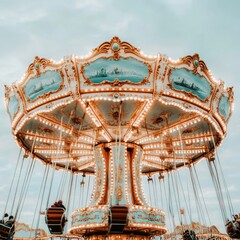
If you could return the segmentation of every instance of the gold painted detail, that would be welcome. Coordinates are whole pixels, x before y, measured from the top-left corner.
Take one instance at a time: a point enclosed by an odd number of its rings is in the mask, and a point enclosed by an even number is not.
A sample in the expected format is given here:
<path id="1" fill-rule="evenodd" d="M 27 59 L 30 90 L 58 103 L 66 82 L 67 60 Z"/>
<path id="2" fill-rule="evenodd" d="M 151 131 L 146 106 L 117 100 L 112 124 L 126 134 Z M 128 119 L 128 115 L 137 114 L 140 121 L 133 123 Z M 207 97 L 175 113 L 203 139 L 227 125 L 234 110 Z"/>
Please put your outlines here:
<path id="1" fill-rule="evenodd" d="M 118 169 L 118 180 L 117 178 L 118 183 L 122 183 L 122 182 L 123 178 L 122 180 L 123 173 L 123 169 L 121 164 L 119 164 Z"/>
<path id="2" fill-rule="evenodd" d="M 115 191 L 117 200 L 120 201 L 121 200 L 123 196 L 121 195 L 123 195 L 122 186 L 117 186 Z"/>
<path id="3" fill-rule="evenodd" d="M 195 54 L 192 56 L 189 55 L 184 57 L 180 59 L 180 62 L 185 64 L 191 67 L 193 67 L 193 73 L 196 75 L 198 72 L 198 67 L 200 68 L 202 72 L 204 72 L 209 79 L 211 79 L 211 77 L 209 73 L 208 69 L 204 61 L 200 60 L 199 55 L 197 54 Z"/>

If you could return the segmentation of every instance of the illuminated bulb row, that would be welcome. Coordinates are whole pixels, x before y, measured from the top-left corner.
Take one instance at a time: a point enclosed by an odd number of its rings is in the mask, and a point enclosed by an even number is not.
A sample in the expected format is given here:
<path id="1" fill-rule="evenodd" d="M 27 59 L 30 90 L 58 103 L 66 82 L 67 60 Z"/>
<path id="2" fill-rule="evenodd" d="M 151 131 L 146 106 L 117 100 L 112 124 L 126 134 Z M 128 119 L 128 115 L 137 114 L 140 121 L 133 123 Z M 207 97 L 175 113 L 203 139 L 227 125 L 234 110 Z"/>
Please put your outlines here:
<path id="1" fill-rule="evenodd" d="M 23 114 L 19 111 L 15 116 L 12 122 L 12 128 L 16 127 L 15 126 L 20 120 L 23 116 Z"/>
<path id="2" fill-rule="evenodd" d="M 226 130 L 226 125 L 221 116 L 217 113 L 215 114 L 217 115 L 215 115 L 217 119 L 220 123 L 223 128 L 224 133 Z"/>
<path id="3" fill-rule="evenodd" d="M 157 55 L 152 55 L 154 56 L 150 55 L 145 54 L 141 49 L 140 53 L 143 57 L 152 59 L 156 59 L 157 57 Z"/>
<path id="4" fill-rule="evenodd" d="M 71 227 L 70 231 L 74 230 L 75 229 L 87 229 L 91 228 L 102 227 L 107 226 L 105 225 L 109 223 L 89 223 L 85 224 L 87 223 L 82 223 L 82 225 L 78 224 L 80 225 L 73 227 Z"/>
<path id="5" fill-rule="evenodd" d="M 140 174 L 139 172 L 136 177 L 136 170 L 135 168 L 138 163 L 137 163 L 139 155 L 139 150 L 137 146 L 136 150 L 137 148 L 136 152 L 135 157 L 133 160 L 133 164 L 134 164 L 132 169 L 133 179 L 133 183 L 134 193 L 139 203 L 143 204 L 139 196 L 138 188 L 137 185 L 137 181 L 141 180 L 139 178 L 141 177 L 139 176 Z"/>
<path id="6" fill-rule="evenodd" d="M 211 141 L 212 140 L 210 136 L 205 136 L 203 137 L 199 136 L 198 138 L 188 139 L 183 141 L 187 144 L 191 144 L 193 143 L 202 142 Z"/>
<path id="7" fill-rule="evenodd" d="M 124 175 L 125 189 L 125 193 L 127 204 L 130 204 L 128 192 L 128 189 L 131 187 L 129 186 L 128 185 L 128 171 L 129 173 L 128 164 L 127 149 L 125 145 L 124 147 Z"/>
<path id="8" fill-rule="evenodd" d="M 175 64 L 180 62 L 180 59 L 175 60 L 170 57 L 168 57 L 168 61 L 170 61 L 170 62 Z"/>
<path id="9" fill-rule="evenodd" d="M 179 154 L 194 154 L 203 153 L 206 151 L 203 149 L 197 149 L 195 150 L 178 150 L 174 151 L 174 153 Z"/>
<path id="10" fill-rule="evenodd" d="M 188 126 L 193 125 L 201 121 L 201 119 L 199 118 L 197 118 L 181 125 L 174 127 L 169 128 L 169 132 L 172 133 L 180 130 L 187 127 Z"/>
<path id="11" fill-rule="evenodd" d="M 78 163 L 82 163 L 86 162 L 91 161 L 93 160 L 93 156 L 87 156 L 85 157 L 79 157 L 77 161 Z"/>
<path id="12" fill-rule="evenodd" d="M 91 108 L 89 107 L 86 108 L 87 113 L 97 127 L 100 127 L 101 125 L 100 121 L 96 118 Z"/>
<path id="13" fill-rule="evenodd" d="M 92 146 L 90 145 L 79 143 L 73 143 L 72 142 L 71 147 L 82 148 L 92 150 Z M 86 136 L 84 139 L 85 140 L 87 140 L 85 141 L 89 140 Z"/>
<path id="14" fill-rule="evenodd" d="M 154 152 L 154 154 L 169 155 L 169 153 L 165 150 L 154 150 L 146 151 L 145 149 L 144 154 L 153 154 Z"/>
<path id="15" fill-rule="evenodd" d="M 114 196 L 114 175 L 115 177 L 114 172 L 114 164 L 113 155 L 113 151 L 111 147 L 110 154 L 110 196 Z"/>
<path id="16" fill-rule="evenodd" d="M 87 142 L 93 144 L 94 142 L 93 138 L 92 138 L 88 136 L 82 135 L 78 137 L 78 141 L 82 140 Z M 86 148 L 86 145 L 84 145 L 84 148 Z M 88 148 L 91 149 L 91 148 L 92 147 Z"/>
<path id="17" fill-rule="evenodd" d="M 130 131 L 128 131 L 123 140 L 125 142 L 127 142 L 131 137 L 133 132 L 132 131 L 131 129 Z"/>
<path id="18" fill-rule="evenodd" d="M 84 101 L 88 102 L 102 100 L 114 102 L 126 101 L 131 100 L 139 101 L 143 102 L 148 100 L 149 98 L 149 96 L 143 96 L 146 98 L 134 96 L 122 97 L 120 97 L 116 99 L 111 98 L 107 97 L 97 97 L 91 96 L 93 97 L 85 98 Z"/>
<path id="19" fill-rule="evenodd" d="M 141 175 L 142 169 L 142 165 L 141 161 L 142 157 L 141 150 L 138 148 L 137 148 L 135 157 L 133 160 L 134 165 L 132 169 L 133 173 L 133 184 L 135 196 L 136 196 L 138 201 L 139 201 L 141 205 L 145 205 L 146 201 L 146 197 L 145 197 L 143 188 L 142 183 Z M 137 169 L 138 164 L 139 165 L 139 169 Z M 137 170 L 137 173 L 136 171 Z"/>
<path id="20" fill-rule="evenodd" d="M 109 142 L 111 141 L 111 139 L 105 131 L 105 130 L 102 129 L 100 132 L 103 137 Z"/>
<path id="21" fill-rule="evenodd" d="M 161 158 L 156 156 L 145 156 L 144 159 L 147 160 L 154 161 L 158 161 L 158 163 L 160 159 L 161 161 Z"/>
<path id="22" fill-rule="evenodd" d="M 41 150 L 37 149 L 33 152 L 37 153 L 46 154 L 56 154 L 58 155 L 65 154 L 63 155 L 67 154 L 66 151 L 62 150 Z"/>
<path id="23" fill-rule="evenodd" d="M 83 60 L 88 58 L 92 56 L 94 52 L 92 51 L 89 52 L 89 53 L 83 56 L 79 56 L 73 55 L 73 59 L 74 58 L 77 60 Z"/>
<path id="24" fill-rule="evenodd" d="M 166 146 L 164 145 L 166 144 L 148 144 L 150 145 L 145 145 L 144 144 L 143 149 L 156 149 L 160 148 L 160 149 Z"/>
<path id="25" fill-rule="evenodd" d="M 89 167 L 92 167 L 96 164 L 92 161 L 89 161 L 88 159 L 88 161 L 84 163 L 83 161 L 83 163 L 79 163 L 78 166 L 78 170 L 80 170 L 85 169 Z"/>
<path id="26" fill-rule="evenodd" d="M 143 110 L 142 111 L 138 116 L 138 117 L 133 124 L 134 127 L 138 127 L 139 125 L 142 121 L 149 110 L 153 103 L 153 102 L 152 100 L 148 100 L 146 105 L 145 105 Z"/>
<path id="27" fill-rule="evenodd" d="M 167 228 L 163 227 L 165 226 L 155 224 L 143 223 L 131 223 L 131 226 L 136 227 L 143 228 L 160 229 L 166 231 L 167 231 Z"/>
<path id="28" fill-rule="evenodd" d="M 104 87 L 100 88 L 96 88 L 92 89 L 94 88 L 88 89 L 82 89 L 83 92 L 103 92 L 105 91 L 110 92 L 114 92 L 119 91 L 119 92 L 123 91 L 130 92 L 135 92 L 144 91 L 151 92 L 151 89 L 147 88 L 149 89 L 143 88 L 124 88 L 120 87 L 116 88 L 115 87 L 111 88 L 106 88 L 108 87 L 103 88 Z"/>
<path id="29" fill-rule="evenodd" d="M 181 104 L 174 102 L 167 102 L 161 99 L 159 99 L 160 102 L 166 105 L 169 105 L 178 107 L 184 111 L 187 112 L 191 113 L 194 112 L 198 114 L 204 118 L 208 118 L 207 119 L 209 122 L 210 123 L 214 126 L 215 130 L 218 132 L 221 137 L 225 137 L 223 135 L 223 133 L 216 124 L 206 113 L 202 113 L 202 112 L 196 109 L 190 109 L 192 110 L 184 108 Z"/>
<path id="30" fill-rule="evenodd" d="M 143 159 L 143 164 L 146 166 L 154 167 L 158 169 L 162 166 L 160 165 L 161 163 L 159 160 L 155 162 L 150 161 L 145 159 Z"/>
<path id="31" fill-rule="evenodd" d="M 63 98 L 69 96 L 69 92 L 65 93 L 62 93 L 55 96 L 50 95 L 48 98 L 42 99 L 38 101 L 34 104 L 31 104 L 31 106 L 27 108 L 27 111 L 30 111 L 46 103 L 52 102 L 59 99 L 59 98 Z M 54 105 L 55 107 L 55 104 Z"/>
<path id="32" fill-rule="evenodd" d="M 40 110 L 36 111 L 35 112 L 30 114 L 30 115 L 25 114 L 25 115 L 22 114 L 21 116 L 23 120 L 18 126 L 14 132 L 14 134 L 17 134 L 19 130 L 23 127 L 26 122 L 27 121 L 31 118 L 32 118 L 38 114 L 49 112 L 50 112 L 59 107 L 66 104 L 66 105 L 71 103 L 74 100 L 68 100 L 70 101 L 63 102 L 56 104 L 55 102 L 54 106 L 47 110 L 47 109 Z"/>
<path id="33" fill-rule="evenodd" d="M 38 116 L 35 116 L 34 119 L 37 120 L 38 120 L 42 123 L 48 126 L 54 127 L 56 129 L 67 134 L 70 134 L 71 132 L 72 131 L 62 125 L 59 125 L 50 121 L 46 119 L 44 119 Z"/>
<path id="34" fill-rule="evenodd" d="M 63 159 L 51 159 L 51 162 L 54 163 L 68 162 L 71 162 L 73 160 L 69 158 L 65 158 Z"/>
<path id="35" fill-rule="evenodd" d="M 152 135 L 153 136 L 148 136 L 144 137 L 139 140 L 136 141 L 137 144 L 143 144 L 144 143 L 153 141 L 159 138 L 158 136 L 156 137 Z"/>
<path id="36" fill-rule="evenodd" d="M 106 190 L 106 165 L 102 150 L 103 149 L 99 148 L 94 151 L 97 151 L 94 156 L 96 156 L 97 153 L 98 152 L 99 154 L 97 155 L 101 157 L 101 159 L 96 159 L 96 157 L 95 157 L 95 161 L 94 168 L 95 172 L 95 180 L 93 188 L 93 192 L 92 196 L 90 200 L 90 203 L 94 204 L 94 200 L 93 199 L 95 196 L 97 188 L 101 188 L 101 194 L 98 198 L 96 204 L 100 204 L 99 203 L 104 195 Z M 101 163 L 103 168 L 101 172 L 102 184 L 100 186 L 98 183 L 98 179 L 97 170 L 98 172 L 97 165 L 98 167 Z M 99 163 L 96 162 L 97 161 L 99 161 Z"/>
<path id="37" fill-rule="evenodd" d="M 61 142 L 62 141 L 46 138 L 45 136 L 39 137 L 40 136 L 36 137 L 33 135 L 29 136 L 27 135 L 26 134 L 25 139 L 33 140 L 37 142 L 49 143 L 54 144 L 61 146 L 64 146 L 64 142 L 63 141 Z"/>

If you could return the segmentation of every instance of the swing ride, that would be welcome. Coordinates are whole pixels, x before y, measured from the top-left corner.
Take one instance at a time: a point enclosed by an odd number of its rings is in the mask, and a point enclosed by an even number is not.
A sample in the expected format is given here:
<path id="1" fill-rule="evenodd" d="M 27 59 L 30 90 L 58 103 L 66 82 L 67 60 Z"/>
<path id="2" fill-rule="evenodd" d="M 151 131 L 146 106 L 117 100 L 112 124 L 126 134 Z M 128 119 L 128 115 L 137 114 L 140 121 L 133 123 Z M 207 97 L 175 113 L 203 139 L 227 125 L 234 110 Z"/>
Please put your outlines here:
<path id="1" fill-rule="evenodd" d="M 150 239 L 167 233 L 165 210 L 160 207 L 156 185 L 158 184 L 164 194 L 164 184 L 172 187 L 166 195 L 177 194 L 181 180 L 178 169 L 189 170 L 195 196 L 198 201 L 197 188 L 200 189 L 195 166 L 201 159 L 206 159 L 220 203 L 223 217 L 226 224 L 228 214 L 222 203 L 225 201 L 221 191 L 221 185 L 216 170 L 217 150 L 227 133 L 227 124 L 232 113 L 233 103 L 233 88 L 226 88 L 222 81 L 215 80 L 205 64 L 197 54 L 174 61 L 164 55 L 147 56 L 127 42 L 122 42 L 117 36 L 110 41 L 103 43 L 88 55 L 83 57 L 74 56 L 66 57 L 59 62 L 42 58 L 36 57 L 21 80 L 16 82 L 10 87 L 5 86 L 5 101 L 12 125 L 12 131 L 17 143 L 24 152 L 24 159 L 31 156 L 29 171 L 31 176 L 33 166 L 38 159 L 46 167 L 40 192 L 44 191 L 49 169 L 58 170 L 69 175 L 70 187 L 66 197 L 70 198 L 73 188 L 74 176 L 82 176 L 81 186 L 85 185 L 86 175 L 94 179 L 93 191 L 89 194 L 90 183 L 88 182 L 89 203 L 75 208 L 69 217 L 70 200 L 66 207 L 50 206 L 48 199 L 45 213 L 45 221 L 51 234 L 47 236 L 39 234 L 34 237 L 59 237 L 63 233 L 65 238 L 104 239 Z M 180 234 L 183 239 L 229 239 L 218 232 L 196 232 L 191 223 L 187 228 L 183 223 L 182 212 L 180 218 Z M 175 201 L 178 206 L 176 208 L 178 212 L 182 211 L 179 201 Z M 146 199 L 145 195 L 150 188 L 154 189 Z M 166 201 L 172 204 L 174 200 L 169 197 Z M 25 185 L 22 196 L 27 191 Z M 66 223 L 71 225 L 66 230 Z M 237 233 L 233 228 L 233 234 Z M 51 181 L 50 192 L 53 182 Z M 152 197 L 154 201 L 148 199 Z"/>

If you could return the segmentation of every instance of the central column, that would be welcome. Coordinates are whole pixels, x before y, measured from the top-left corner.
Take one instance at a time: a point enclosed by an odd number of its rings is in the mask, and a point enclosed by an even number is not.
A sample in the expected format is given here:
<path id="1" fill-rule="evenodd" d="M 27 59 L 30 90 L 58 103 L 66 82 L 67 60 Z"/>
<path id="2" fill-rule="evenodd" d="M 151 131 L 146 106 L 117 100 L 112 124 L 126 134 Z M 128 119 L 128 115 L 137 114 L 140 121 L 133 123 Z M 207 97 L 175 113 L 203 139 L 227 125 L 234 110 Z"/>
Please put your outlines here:
<path id="1" fill-rule="evenodd" d="M 165 215 L 161 210 L 149 207 L 145 199 L 142 186 L 141 171 L 141 161 L 143 156 L 143 152 L 140 146 L 133 144 L 121 142 L 115 142 L 113 143 L 101 144 L 95 147 L 94 151 L 95 163 L 95 180 L 93 194 L 89 206 L 85 208 L 74 211 L 72 215 L 72 228 L 70 229 L 70 233 L 85 236 L 89 239 L 95 239 L 92 237 L 96 235 L 109 236 L 115 236 L 111 231 L 110 226 L 112 223 L 113 213 L 112 211 L 122 211 L 121 209 L 127 210 L 126 221 L 121 231 L 117 235 L 123 237 L 120 239 L 127 239 L 123 235 L 129 234 L 134 235 L 136 240 L 141 234 L 141 239 L 148 239 L 154 233 L 159 235 L 163 234 L 167 231 L 165 227 Z M 117 215 L 122 213 L 120 212 Z M 108 238 L 112 239 L 116 238 Z"/>

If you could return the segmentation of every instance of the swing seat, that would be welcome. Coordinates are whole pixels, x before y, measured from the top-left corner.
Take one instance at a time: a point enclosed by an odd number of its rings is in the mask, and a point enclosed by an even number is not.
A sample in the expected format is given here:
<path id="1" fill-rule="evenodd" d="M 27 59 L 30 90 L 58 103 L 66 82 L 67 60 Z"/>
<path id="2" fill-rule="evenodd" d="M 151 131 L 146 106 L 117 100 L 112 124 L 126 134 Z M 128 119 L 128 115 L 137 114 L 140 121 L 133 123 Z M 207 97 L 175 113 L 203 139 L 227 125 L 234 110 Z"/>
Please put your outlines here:
<path id="1" fill-rule="evenodd" d="M 50 207 L 52 208 L 48 208 L 46 212 L 45 221 L 48 227 L 51 234 L 61 234 L 63 233 L 66 220 L 65 213 L 65 209 L 58 207 Z"/>
<path id="2" fill-rule="evenodd" d="M 237 239 L 240 239 L 240 230 L 239 230 L 235 227 L 233 222 L 228 222 L 226 226 L 227 226 L 226 229 L 226 231 L 229 236 L 229 237 Z"/>
<path id="3" fill-rule="evenodd" d="M 14 234 L 13 227 L 10 227 L 5 225 L 1 223 L 0 226 L 0 239 L 6 240 L 11 239 L 12 239 Z"/>
<path id="4" fill-rule="evenodd" d="M 128 209 L 128 207 L 124 206 L 120 206 L 116 205 L 118 206 L 112 206 L 110 209 L 110 217 L 109 221 L 110 225 L 110 229 L 109 232 L 112 233 L 122 233 L 127 223 Z"/>

